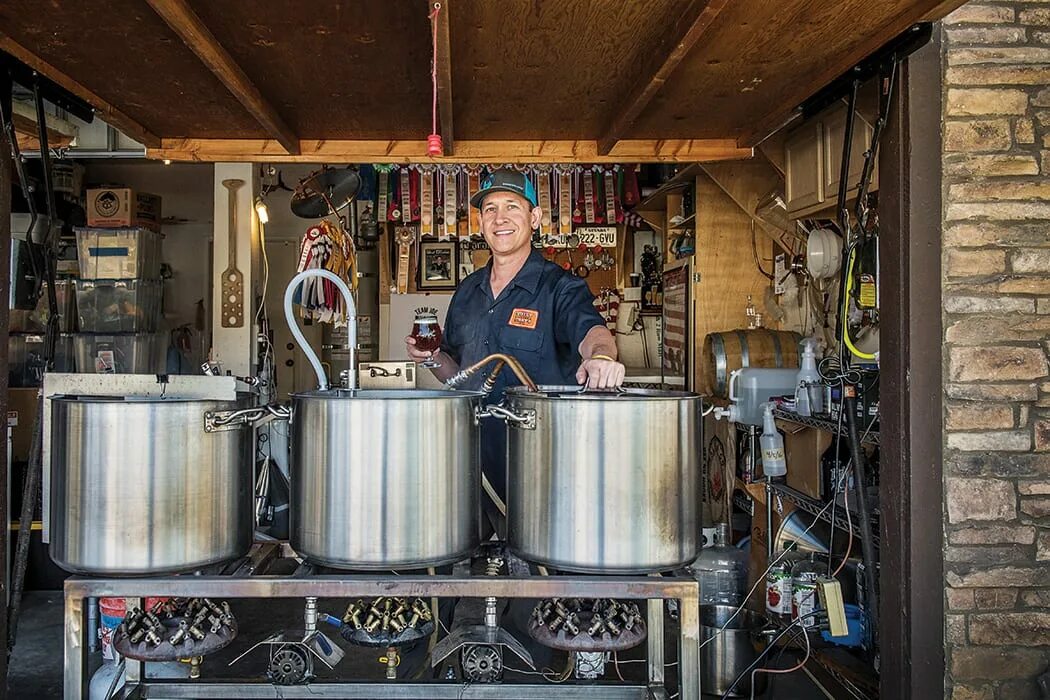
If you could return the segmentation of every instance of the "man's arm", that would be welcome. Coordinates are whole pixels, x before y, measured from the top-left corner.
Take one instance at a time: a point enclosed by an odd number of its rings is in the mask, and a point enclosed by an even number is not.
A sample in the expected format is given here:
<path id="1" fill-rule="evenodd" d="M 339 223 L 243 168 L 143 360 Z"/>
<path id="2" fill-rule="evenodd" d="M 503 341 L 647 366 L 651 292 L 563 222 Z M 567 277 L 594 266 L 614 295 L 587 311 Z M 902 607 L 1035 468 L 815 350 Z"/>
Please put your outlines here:
<path id="1" fill-rule="evenodd" d="M 625 376 L 625 366 L 617 361 L 618 353 L 614 337 L 605 325 L 599 325 L 591 328 L 579 345 L 578 349 L 583 360 L 576 374 L 577 381 L 581 384 L 586 382 L 587 388 L 615 388 L 623 383 Z"/>

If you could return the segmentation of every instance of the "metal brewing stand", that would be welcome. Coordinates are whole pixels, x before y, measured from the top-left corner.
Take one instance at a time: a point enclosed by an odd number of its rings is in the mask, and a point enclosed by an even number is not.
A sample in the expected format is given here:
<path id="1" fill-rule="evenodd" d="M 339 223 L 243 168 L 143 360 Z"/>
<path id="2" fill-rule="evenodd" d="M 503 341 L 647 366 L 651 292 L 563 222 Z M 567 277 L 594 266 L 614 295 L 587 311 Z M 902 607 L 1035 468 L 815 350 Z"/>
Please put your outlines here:
<path id="1" fill-rule="evenodd" d="M 625 700 L 629 699 L 668 700 L 664 671 L 669 665 L 664 646 L 664 600 L 673 599 L 679 601 L 678 698 L 700 700 L 699 659 L 699 583 L 692 578 L 651 576 L 647 577 L 573 576 L 492 577 L 484 576 L 265 575 L 268 566 L 281 554 L 279 544 L 257 545 L 247 559 L 229 575 L 179 576 L 132 579 L 69 578 L 64 585 L 64 700 L 88 699 L 88 628 L 85 601 L 90 597 L 127 597 L 129 607 L 137 605 L 139 598 L 160 594 L 177 597 L 234 598 L 346 598 L 387 596 L 437 598 L 597 598 L 648 600 L 648 677 L 646 685 L 596 681 L 584 685 L 540 683 L 465 684 L 461 682 L 317 682 L 306 685 L 275 686 L 263 681 L 146 680 L 141 661 L 126 660 L 126 684 L 119 697 L 125 700 L 133 698 L 290 698 L 405 699 L 488 698 Z"/>

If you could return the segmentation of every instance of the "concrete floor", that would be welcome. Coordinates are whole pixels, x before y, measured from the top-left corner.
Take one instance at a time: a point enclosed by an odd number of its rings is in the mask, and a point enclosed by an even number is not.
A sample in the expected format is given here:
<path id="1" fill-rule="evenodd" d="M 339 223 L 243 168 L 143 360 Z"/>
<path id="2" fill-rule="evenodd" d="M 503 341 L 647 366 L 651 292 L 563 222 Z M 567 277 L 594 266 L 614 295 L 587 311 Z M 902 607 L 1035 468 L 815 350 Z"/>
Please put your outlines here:
<path id="1" fill-rule="evenodd" d="M 9 696 L 10 700 L 41 700 L 62 697 L 62 618 L 63 604 L 61 592 L 36 592 L 26 593 L 18 641 L 10 663 Z M 233 601 L 233 609 L 240 627 L 240 635 L 229 647 L 208 657 L 201 670 L 205 678 L 247 678 L 259 680 L 265 677 L 267 654 L 260 649 L 231 668 L 228 663 L 257 641 L 282 628 L 301 627 L 301 603 L 282 599 L 261 601 Z M 319 678 L 383 679 L 386 667 L 377 660 L 385 651 L 350 646 L 339 642 L 348 653 L 336 671 L 318 671 Z M 777 677 L 765 698 L 800 700 L 820 700 L 826 697 L 802 672 Z M 621 655 L 621 671 L 627 680 L 642 680 L 645 664 L 628 662 L 641 657 L 644 647 Z M 341 616 L 344 602 L 323 600 L 319 601 L 319 610 Z M 425 654 L 416 652 L 414 659 L 406 658 L 401 668 L 404 673 L 419 666 Z M 554 668 L 564 668 L 565 656 L 558 652 L 551 661 Z M 776 666 L 784 668 L 794 663 L 793 659 L 786 655 Z M 507 672 L 507 680 L 534 680 Z M 669 636 L 667 649 L 674 649 L 675 639 Z M 615 671 L 610 664 L 606 675 L 615 678 Z M 329 628 L 333 637 L 339 638 L 333 627 Z"/>

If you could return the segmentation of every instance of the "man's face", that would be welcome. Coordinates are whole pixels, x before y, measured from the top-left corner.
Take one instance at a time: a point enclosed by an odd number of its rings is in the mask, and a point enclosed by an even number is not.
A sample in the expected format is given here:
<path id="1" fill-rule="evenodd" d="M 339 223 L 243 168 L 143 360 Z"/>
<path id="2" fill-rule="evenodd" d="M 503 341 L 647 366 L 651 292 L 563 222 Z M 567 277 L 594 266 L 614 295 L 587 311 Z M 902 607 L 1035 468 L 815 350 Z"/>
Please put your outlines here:
<path id="1" fill-rule="evenodd" d="M 483 236 L 494 255 L 501 256 L 512 255 L 531 246 L 532 231 L 540 225 L 541 211 L 539 207 L 533 208 L 528 200 L 517 194 L 506 192 L 497 192 L 486 196 L 481 205 L 481 227 Z"/>

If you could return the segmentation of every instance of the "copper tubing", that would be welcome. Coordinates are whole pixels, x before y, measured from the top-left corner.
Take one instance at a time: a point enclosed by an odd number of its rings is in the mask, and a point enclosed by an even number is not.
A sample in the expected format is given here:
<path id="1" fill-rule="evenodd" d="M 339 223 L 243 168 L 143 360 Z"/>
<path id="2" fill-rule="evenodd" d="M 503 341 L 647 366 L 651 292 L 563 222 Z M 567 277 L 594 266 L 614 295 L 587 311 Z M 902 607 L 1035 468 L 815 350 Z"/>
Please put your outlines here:
<path id="1" fill-rule="evenodd" d="M 462 370 L 446 382 L 447 386 L 454 387 L 460 384 L 487 364 L 495 360 L 499 362 L 486 380 L 485 384 L 494 383 L 496 374 L 501 371 L 504 365 L 509 366 L 519 381 L 532 392 L 538 392 L 538 387 L 516 359 L 503 353 L 493 353 L 467 368 Z"/>

